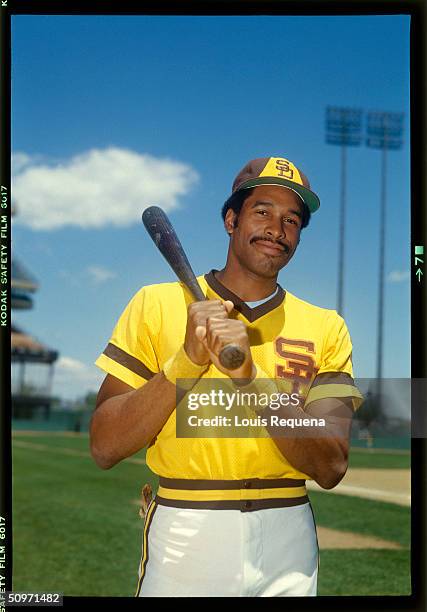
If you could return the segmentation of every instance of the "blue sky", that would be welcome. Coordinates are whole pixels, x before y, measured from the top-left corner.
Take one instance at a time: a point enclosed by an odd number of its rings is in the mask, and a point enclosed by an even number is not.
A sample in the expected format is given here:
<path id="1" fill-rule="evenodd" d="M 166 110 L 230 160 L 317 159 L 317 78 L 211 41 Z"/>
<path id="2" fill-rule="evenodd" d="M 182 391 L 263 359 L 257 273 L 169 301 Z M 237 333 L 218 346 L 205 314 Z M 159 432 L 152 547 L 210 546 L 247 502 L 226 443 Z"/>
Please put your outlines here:
<path id="1" fill-rule="evenodd" d="M 386 299 L 384 365 L 385 377 L 405 377 L 410 375 L 410 263 L 409 52 L 409 16 L 278 17 L 42 16 L 12 16 L 12 137 L 14 160 L 13 196 L 19 209 L 13 225 L 13 251 L 40 281 L 33 311 L 14 311 L 14 322 L 61 352 L 53 391 L 66 397 L 76 397 L 96 388 L 103 376 L 92 363 L 105 346 L 116 319 L 131 296 L 144 284 L 174 280 L 173 274 L 156 252 L 139 219 L 143 208 L 154 203 L 167 208 L 197 274 L 224 265 L 228 240 L 221 223 L 220 210 L 237 172 L 251 158 L 272 155 L 286 156 L 306 173 L 322 205 L 304 231 L 297 253 L 279 277 L 282 286 L 303 299 L 327 308 L 336 308 L 340 148 L 325 144 L 325 108 L 329 105 L 405 113 L 404 148 L 388 153 L 387 202 Z M 375 376 L 380 178 L 380 152 L 363 146 L 348 149 L 346 273 L 344 315 L 352 337 L 355 375 L 363 377 Z"/>

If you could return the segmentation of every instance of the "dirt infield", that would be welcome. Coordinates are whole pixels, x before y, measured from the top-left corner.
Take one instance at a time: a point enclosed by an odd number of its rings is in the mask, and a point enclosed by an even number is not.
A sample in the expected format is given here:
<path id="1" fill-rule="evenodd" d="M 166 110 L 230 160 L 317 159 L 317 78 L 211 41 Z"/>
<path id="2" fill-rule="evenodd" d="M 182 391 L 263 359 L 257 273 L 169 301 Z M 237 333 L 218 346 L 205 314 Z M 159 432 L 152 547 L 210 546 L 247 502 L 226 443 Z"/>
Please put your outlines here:
<path id="1" fill-rule="evenodd" d="M 319 526 L 317 529 L 318 540 L 320 550 L 335 549 L 386 549 L 401 550 L 402 548 L 399 544 L 379 538 L 370 536 L 363 535 L 347 531 L 342 531 Z"/>
<path id="2" fill-rule="evenodd" d="M 309 490 L 318 491 L 334 494 L 350 495 L 380 501 L 398 504 L 404 506 L 410 506 L 411 502 L 410 488 L 411 484 L 411 475 L 409 469 L 381 469 L 359 468 L 350 468 L 343 480 L 333 489 L 326 491 L 320 487 L 313 481 L 307 481 L 307 487 Z"/>

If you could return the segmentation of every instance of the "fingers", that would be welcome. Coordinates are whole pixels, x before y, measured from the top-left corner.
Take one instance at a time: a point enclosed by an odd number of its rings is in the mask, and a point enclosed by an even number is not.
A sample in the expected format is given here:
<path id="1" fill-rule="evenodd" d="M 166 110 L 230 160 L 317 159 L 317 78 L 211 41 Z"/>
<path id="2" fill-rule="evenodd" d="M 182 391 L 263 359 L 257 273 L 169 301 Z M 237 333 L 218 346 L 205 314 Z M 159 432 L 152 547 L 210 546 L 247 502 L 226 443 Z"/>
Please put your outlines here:
<path id="1" fill-rule="evenodd" d="M 209 317 L 206 323 L 206 335 L 204 340 L 205 344 L 209 350 L 218 356 L 224 346 L 230 344 L 243 345 L 247 345 L 247 334 L 245 326 L 243 322 L 237 320 L 227 319 L 221 319 L 214 317 Z"/>
<path id="2" fill-rule="evenodd" d="M 230 314 L 234 307 L 233 301 L 227 300 L 224 302 L 223 303 L 226 309 L 228 315 L 229 314 Z"/>
<path id="3" fill-rule="evenodd" d="M 198 327 L 206 327 L 208 321 L 224 321 L 228 320 L 228 316 L 234 306 L 232 302 L 230 301 L 223 302 L 219 300 L 209 300 L 202 302 L 196 302 L 189 305 L 188 310 L 188 320 L 195 333 Z M 199 337 L 196 333 L 196 337 L 201 341 L 203 340 L 203 336 Z"/>
<path id="4" fill-rule="evenodd" d="M 205 340 L 206 336 L 206 327 L 204 326 L 197 326 L 195 330 L 195 334 L 197 338 L 200 342 L 203 342 Z"/>
<path id="5" fill-rule="evenodd" d="M 234 305 L 230 301 L 224 302 L 220 300 L 206 300 L 204 301 L 191 303 L 188 307 L 188 316 L 186 334 L 184 344 L 184 348 L 188 356 L 194 363 L 201 364 L 207 363 L 209 359 L 208 349 L 206 339 L 207 332 L 206 331 L 207 321 L 210 319 L 219 321 L 228 319 L 228 315 Z"/>
<path id="6" fill-rule="evenodd" d="M 208 351 L 218 356 L 225 345 L 232 344 L 247 344 L 247 338 L 245 326 L 242 322 L 233 320 L 215 317 L 207 317 L 205 325 L 198 325 L 195 330 L 195 335 L 198 341 L 201 342 Z"/>
<path id="7" fill-rule="evenodd" d="M 190 304 L 188 308 L 188 318 L 196 325 L 204 325 L 208 317 L 227 318 L 234 306 L 231 301 L 222 302 L 221 300 L 208 300 L 201 302 L 195 302 Z"/>
<path id="8" fill-rule="evenodd" d="M 230 343 L 230 337 L 235 335 L 230 328 L 228 319 L 223 319 L 215 317 L 208 317 L 204 325 L 198 325 L 195 330 L 195 335 L 198 340 L 204 344 L 204 346 L 212 352 L 218 355 L 221 350 L 225 345 Z"/>
<path id="9" fill-rule="evenodd" d="M 191 310 L 191 318 L 193 325 L 192 341 L 198 345 L 199 355 L 203 353 L 210 362 L 220 371 L 232 378 L 243 379 L 250 379 L 255 377 L 254 369 L 247 329 L 244 322 L 228 317 L 235 305 L 230 301 L 222 302 L 218 300 L 212 300 L 210 304 L 207 302 L 195 304 Z M 229 370 L 222 365 L 219 358 L 222 349 L 229 345 L 240 346 L 246 357 L 241 367 L 237 369 Z"/>
<path id="10" fill-rule="evenodd" d="M 211 361 L 216 368 L 231 378 L 244 379 L 249 379 L 254 377 L 253 370 L 254 369 L 249 340 L 246 326 L 242 321 L 231 319 L 218 319 L 211 316 L 206 323 L 206 332 L 202 329 L 200 332 L 200 339 L 203 333 L 203 344 L 208 352 Z M 229 345 L 239 346 L 245 355 L 245 359 L 242 365 L 237 369 L 230 370 L 221 363 L 220 356 L 222 349 Z"/>

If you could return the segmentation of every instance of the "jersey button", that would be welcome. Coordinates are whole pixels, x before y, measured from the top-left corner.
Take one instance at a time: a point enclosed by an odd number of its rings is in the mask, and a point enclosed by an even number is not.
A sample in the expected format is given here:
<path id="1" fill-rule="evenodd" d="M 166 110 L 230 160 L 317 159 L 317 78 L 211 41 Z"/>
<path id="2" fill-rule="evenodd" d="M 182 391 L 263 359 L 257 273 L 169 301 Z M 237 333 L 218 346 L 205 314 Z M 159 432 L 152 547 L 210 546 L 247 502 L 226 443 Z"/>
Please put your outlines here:
<path id="1" fill-rule="evenodd" d="M 244 505 L 245 510 L 246 509 L 250 509 L 252 506 L 252 501 L 248 500 L 247 500 Z"/>
<path id="2" fill-rule="evenodd" d="M 251 488 L 252 484 L 250 481 L 246 480 L 245 482 L 244 480 L 244 488 L 248 489 Z"/>

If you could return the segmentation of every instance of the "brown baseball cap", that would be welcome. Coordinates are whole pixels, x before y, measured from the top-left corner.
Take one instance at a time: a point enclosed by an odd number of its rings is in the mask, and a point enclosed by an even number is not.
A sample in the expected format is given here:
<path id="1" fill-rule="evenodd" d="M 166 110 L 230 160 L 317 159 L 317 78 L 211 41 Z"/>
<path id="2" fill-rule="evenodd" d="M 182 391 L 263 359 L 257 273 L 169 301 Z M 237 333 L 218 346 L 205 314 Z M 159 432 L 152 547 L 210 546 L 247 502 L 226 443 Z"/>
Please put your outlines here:
<path id="1" fill-rule="evenodd" d="M 308 207 L 311 213 L 315 212 L 320 206 L 320 201 L 318 196 L 310 189 L 310 185 L 306 176 L 290 161 L 282 157 L 268 157 L 264 158 L 259 158 L 249 161 L 239 173 L 235 179 L 232 188 L 232 194 L 238 191 L 265 184 L 274 185 L 280 185 L 288 188 L 297 193 Z"/>

